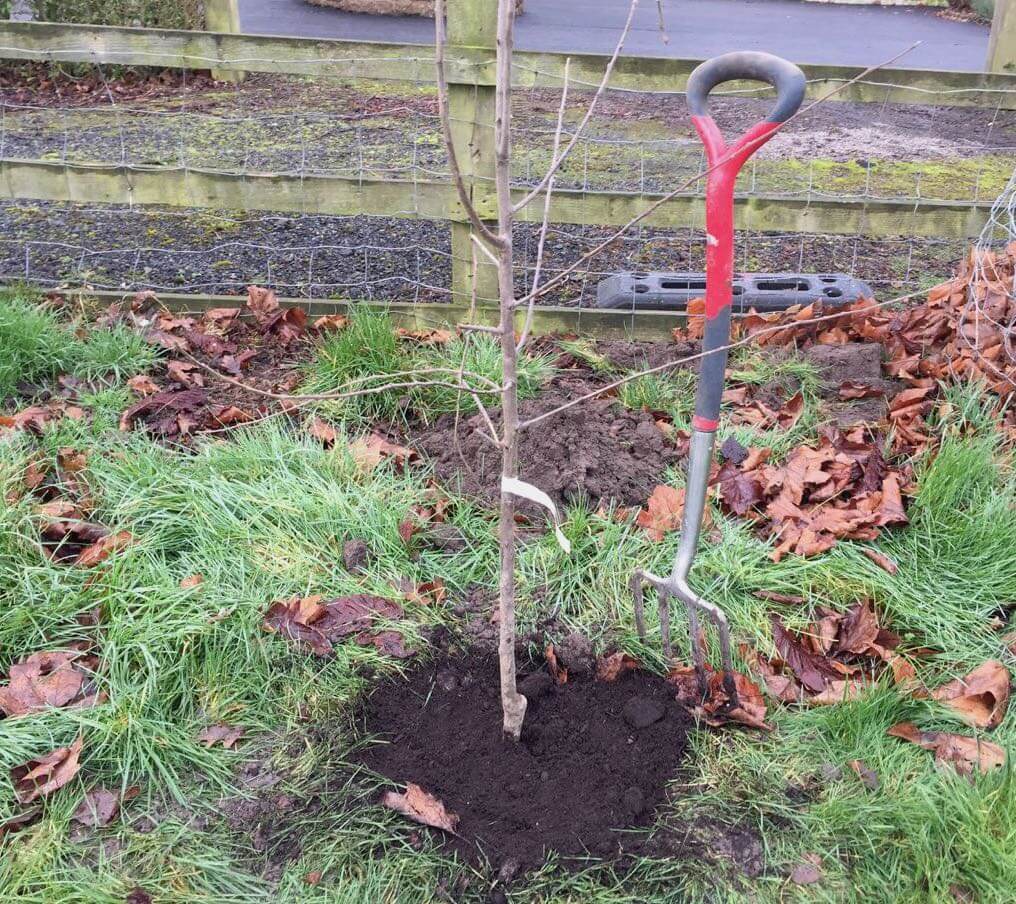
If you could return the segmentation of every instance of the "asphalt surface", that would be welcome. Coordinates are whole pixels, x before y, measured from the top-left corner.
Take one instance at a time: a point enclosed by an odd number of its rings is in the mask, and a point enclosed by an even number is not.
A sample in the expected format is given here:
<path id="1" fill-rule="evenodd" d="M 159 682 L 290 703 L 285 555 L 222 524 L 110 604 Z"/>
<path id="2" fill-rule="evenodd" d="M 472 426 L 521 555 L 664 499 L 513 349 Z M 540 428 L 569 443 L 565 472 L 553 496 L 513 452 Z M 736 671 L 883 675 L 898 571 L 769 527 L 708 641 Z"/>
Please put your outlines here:
<path id="1" fill-rule="evenodd" d="M 670 43 L 662 41 L 655 0 L 642 0 L 624 52 L 631 55 L 703 58 L 738 49 L 766 50 L 797 62 L 864 66 L 885 61 L 917 40 L 923 43 L 895 64 L 900 67 L 976 71 L 983 70 L 989 30 L 983 25 L 945 20 L 922 8 L 817 4 L 791 0 L 662 0 L 664 21 Z M 388 17 L 353 14 L 311 5 L 305 0 L 239 0 L 242 30 L 249 33 L 430 44 L 433 40 L 433 20 L 414 17 Z M 517 22 L 517 47 L 524 50 L 611 53 L 629 8 L 626 0 L 526 0 L 526 11 Z"/>

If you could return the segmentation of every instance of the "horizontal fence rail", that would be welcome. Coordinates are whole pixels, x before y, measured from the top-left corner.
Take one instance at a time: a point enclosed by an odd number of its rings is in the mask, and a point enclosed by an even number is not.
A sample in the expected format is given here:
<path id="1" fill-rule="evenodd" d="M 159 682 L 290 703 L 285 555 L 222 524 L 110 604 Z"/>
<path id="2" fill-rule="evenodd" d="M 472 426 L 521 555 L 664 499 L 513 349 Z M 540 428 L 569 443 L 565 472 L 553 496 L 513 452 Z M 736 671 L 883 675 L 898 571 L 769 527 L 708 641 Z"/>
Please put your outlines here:
<path id="1" fill-rule="evenodd" d="M 648 341 L 671 339 L 673 329 L 687 325 L 685 313 L 670 311 L 641 311 L 607 310 L 549 305 L 536 307 L 533 312 L 532 333 L 537 336 L 581 333 L 600 338 L 623 338 Z M 425 303 L 375 302 L 364 299 L 338 300 L 279 297 L 282 307 L 300 307 L 313 317 L 347 313 L 365 309 L 388 313 L 396 326 L 412 329 L 455 328 L 462 324 L 497 326 L 501 312 L 496 306 L 446 303 L 429 304 Z M 159 292 L 159 302 L 173 312 L 197 314 L 208 309 L 242 307 L 247 298 L 233 295 L 208 295 L 165 293 Z M 96 290 L 89 287 L 57 289 L 58 294 L 95 299 L 106 304 L 129 301 L 133 293 Z M 522 306 L 515 314 L 517 329 L 521 329 L 528 313 Z"/>
<path id="2" fill-rule="evenodd" d="M 281 175 L 236 174 L 180 168 L 66 163 L 54 161 L 0 159 L 0 193 L 7 199 L 224 209 L 257 209 L 291 213 L 360 215 L 458 220 L 463 217 L 457 195 L 449 182 Z M 771 194 L 750 194 L 735 199 L 735 221 L 737 228 L 761 231 L 869 236 L 907 235 L 959 239 L 976 237 L 988 221 L 991 203 L 899 200 L 847 199 Z M 664 195 L 603 192 L 581 189 L 555 189 L 549 214 L 552 222 L 580 225 L 621 226 Z M 704 200 L 700 195 L 682 194 L 669 199 L 643 221 L 647 227 L 702 227 L 705 221 Z M 532 204 L 519 213 L 521 222 L 538 222 L 543 211 Z M 483 195 L 477 205 L 481 215 L 493 213 L 493 197 Z M 518 201 L 528 190 L 521 187 L 512 191 Z"/>
<path id="3" fill-rule="evenodd" d="M 26 60 L 280 73 L 389 81 L 434 82 L 434 49 L 431 45 L 325 40 L 277 36 L 181 31 L 54 23 L 0 21 L 0 58 Z M 898 68 L 891 67 L 845 88 L 837 97 L 842 100 L 1016 109 L 1016 75 Z M 598 85 L 608 60 L 607 55 L 516 51 L 513 83 L 519 87 L 561 87 L 566 59 L 570 59 L 569 84 L 577 87 Z M 702 60 L 621 56 L 609 82 L 613 90 L 683 93 L 689 74 Z M 494 51 L 479 48 L 450 47 L 445 59 L 449 83 L 482 86 L 494 86 Z M 862 74 L 862 67 L 803 64 L 810 98 L 816 98 Z M 768 96 L 768 90 L 752 83 L 733 82 L 717 95 Z"/>
<path id="4" fill-rule="evenodd" d="M 109 125 L 120 133 L 120 160 L 67 159 L 70 118 L 63 123 L 63 151 L 48 153 L 45 124 L 28 120 L 5 149 L 0 138 L 0 199 L 220 210 L 262 210 L 300 215 L 363 216 L 441 221 L 450 234 L 450 289 L 426 286 L 450 297 L 440 317 L 446 323 L 466 301 L 497 299 L 496 272 L 474 246 L 475 235 L 438 156 L 420 168 L 412 145 L 414 179 L 403 172 L 365 169 L 360 159 L 360 172 L 311 172 L 303 154 L 298 171 L 270 172 L 266 163 L 217 169 L 215 162 L 192 165 L 184 152 L 167 164 L 128 161 L 129 136 L 119 118 Z M 436 79 L 433 46 L 52 23 L 0 21 L 0 59 L 212 70 L 216 76 L 253 72 L 433 85 Z M 961 242 L 979 235 L 990 217 L 991 202 L 981 201 L 981 174 L 999 162 L 981 163 L 970 200 L 954 200 L 939 180 L 922 191 L 918 172 L 915 196 L 888 198 L 854 187 L 838 195 L 812 185 L 793 193 L 780 181 L 743 193 L 735 201 L 736 226 L 746 232 L 854 238 L 854 254 L 859 240 L 901 237 Z M 452 138 L 468 189 L 481 218 L 494 219 L 496 208 L 493 192 L 494 0 L 449 0 L 450 43 L 446 53 Z M 894 68 L 877 71 L 850 85 L 864 71 L 858 67 L 804 65 L 811 99 L 842 87 L 835 100 L 868 103 L 873 112 L 887 104 L 921 105 L 933 116 L 936 107 L 981 108 L 963 115 L 985 118 L 988 136 L 1003 111 L 1016 110 L 1016 74 L 955 72 Z M 590 185 L 583 173 L 581 187 L 555 185 L 548 221 L 580 228 L 626 225 L 664 197 L 650 189 L 666 188 L 675 171 L 666 169 L 667 180 L 649 186 L 644 179 L 616 187 Z M 567 67 L 569 89 L 598 87 L 608 62 L 606 55 L 516 51 L 512 79 L 515 87 L 561 89 Z M 620 56 L 611 74 L 609 91 L 680 96 L 698 60 Z M 667 333 L 675 315 L 640 315 L 546 307 L 539 328 L 575 329 L 578 322 L 624 324 L 629 334 L 645 316 L 651 337 Z M 691 232 L 704 225 L 704 199 L 694 190 L 665 199 L 640 225 Z M 732 83 L 719 92 L 731 98 L 764 98 L 771 90 L 753 83 Z M 541 200 L 520 211 L 520 223 L 539 223 L 543 206 Z M 12 123 L 29 105 L 3 105 Z M 998 155 L 1011 149 L 985 144 L 983 150 Z M 906 249 L 906 273 L 910 276 L 913 247 Z M 693 174 L 699 165 L 685 160 L 681 164 Z M 529 190 L 520 186 L 512 191 L 519 200 Z M 946 197 L 922 197 L 937 190 Z M 91 123 L 97 135 L 104 123 Z"/>

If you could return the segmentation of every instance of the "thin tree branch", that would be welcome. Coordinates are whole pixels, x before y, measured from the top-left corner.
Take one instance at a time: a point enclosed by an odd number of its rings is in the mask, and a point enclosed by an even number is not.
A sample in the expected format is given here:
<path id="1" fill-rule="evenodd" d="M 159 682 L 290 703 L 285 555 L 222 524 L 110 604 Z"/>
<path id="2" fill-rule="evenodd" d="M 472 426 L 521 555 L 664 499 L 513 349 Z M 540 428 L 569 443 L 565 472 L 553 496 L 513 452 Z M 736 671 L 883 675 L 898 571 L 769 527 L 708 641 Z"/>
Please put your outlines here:
<path id="1" fill-rule="evenodd" d="M 356 390 L 338 390 L 326 393 L 304 394 L 278 393 L 261 389 L 221 373 L 183 350 L 182 355 L 205 371 L 222 381 L 256 395 L 282 401 L 294 401 L 300 403 L 315 401 L 339 400 L 380 393 L 396 389 L 424 387 L 442 387 L 465 391 L 474 396 L 478 394 L 499 395 L 503 390 L 483 375 L 468 372 L 469 377 L 488 384 L 491 388 L 481 389 L 440 380 L 412 380 L 392 382 Z M 405 371 L 388 374 L 377 374 L 352 380 L 342 385 L 350 386 L 376 379 L 387 379 L 400 376 L 415 376 L 433 373 L 460 375 L 460 371 L 452 368 L 422 368 L 414 371 Z"/>
<path id="2" fill-rule="evenodd" d="M 593 114 L 600 99 L 605 91 L 630 29 L 639 0 L 631 0 L 626 21 L 612 55 L 608 62 L 601 80 L 582 120 L 576 129 L 564 151 L 558 156 L 556 147 L 548 170 L 538 185 L 529 191 L 512 209 L 516 213 L 523 209 L 535 198 L 539 195 L 552 179 L 560 167 L 572 152 Z"/>
<path id="3" fill-rule="evenodd" d="M 448 110 L 449 98 L 448 85 L 445 70 L 445 51 L 446 43 L 445 4 L 444 0 L 435 0 L 435 56 L 438 112 L 447 153 L 450 172 L 460 201 L 475 232 L 480 235 L 491 245 L 497 247 L 500 243 L 499 237 L 484 224 L 477 212 L 463 178 L 452 136 L 450 116 Z"/>
<path id="4" fill-rule="evenodd" d="M 732 150 L 724 154 L 716 163 L 690 178 L 673 190 L 661 197 L 568 267 L 561 271 L 541 288 L 516 301 L 516 306 L 528 303 L 531 299 L 545 294 L 556 287 L 572 273 L 670 200 L 726 163 L 731 158 Z M 848 81 L 837 86 L 806 107 L 800 109 L 765 136 L 760 136 L 736 152 L 741 153 L 750 148 L 754 149 L 799 117 L 805 115 L 847 88 L 876 71 L 895 62 L 920 44 L 916 41 L 910 47 L 884 62 L 872 66 Z"/>
<path id="5" fill-rule="evenodd" d="M 541 227 L 539 235 L 532 287 L 530 293 L 531 299 L 528 304 L 524 326 L 516 347 L 518 353 L 522 351 L 528 339 L 532 326 L 535 307 L 535 292 L 539 285 L 544 255 L 546 238 L 549 225 L 550 208 L 555 182 L 553 173 L 547 181 Z M 556 158 L 560 144 L 568 95 L 570 57 L 566 57 L 564 69 L 562 93 L 554 139 L 553 157 Z"/>
<path id="6" fill-rule="evenodd" d="M 788 323 L 783 323 L 760 329 L 751 335 L 723 346 L 704 352 L 700 352 L 657 365 L 638 372 L 629 374 L 548 411 L 524 421 L 519 426 L 520 430 L 527 429 L 542 421 L 640 378 L 657 373 L 716 354 L 749 345 L 760 337 L 779 331 L 851 316 L 851 311 L 840 312 Z M 888 306 L 906 301 L 927 293 L 924 289 L 871 305 L 865 311 Z"/>

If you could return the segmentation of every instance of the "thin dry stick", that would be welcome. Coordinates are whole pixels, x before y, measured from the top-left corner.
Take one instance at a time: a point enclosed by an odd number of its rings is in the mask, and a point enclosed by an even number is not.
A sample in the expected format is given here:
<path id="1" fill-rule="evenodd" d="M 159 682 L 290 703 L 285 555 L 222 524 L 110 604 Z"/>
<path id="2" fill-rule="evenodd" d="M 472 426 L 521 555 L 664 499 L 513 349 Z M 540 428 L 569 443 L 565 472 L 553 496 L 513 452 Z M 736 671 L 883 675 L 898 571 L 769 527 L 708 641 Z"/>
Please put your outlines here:
<path id="1" fill-rule="evenodd" d="M 762 336 L 779 331 L 851 316 L 851 311 L 840 312 L 792 322 L 779 324 L 761 329 L 749 336 L 710 351 L 697 353 L 652 367 L 639 372 L 630 374 L 521 423 L 518 429 L 523 430 L 562 412 L 635 380 L 684 364 L 701 359 L 709 355 L 731 350 L 750 344 Z M 918 290 L 911 293 L 870 305 L 858 314 L 877 308 L 881 308 L 909 300 L 920 295 L 925 294 L 926 290 Z"/>
<path id="2" fill-rule="evenodd" d="M 462 176 L 451 132 L 451 121 L 448 109 L 449 95 L 445 69 L 445 48 L 446 44 L 445 23 L 445 0 L 435 0 L 435 56 L 438 112 L 447 153 L 450 172 L 461 203 L 475 232 L 491 245 L 497 248 L 501 239 L 487 227 L 480 218 L 474 206 Z"/>
<path id="3" fill-rule="evenodd" d="M 466 372 L 470 378 L 489 384 L 490 388 L 480 389 L 463 384 L 437 380 L 419 381 L 415 380 L 386 383 L 380 386 L 372 386 L 357 390 L 338 390 L 326 393 L 306 394 L 279 393 L 261 389 L 221 373 L 185 351 L 179 351 L 181 355 L 220 380 L 256 395 L 277 400 L 300 402 L 339 400 L 379 393 L 395 389 L 422 387 L 437 387 L 450 388 L 467 392 L 475 397 L 479 394 L 498 395 L 503 390 L 487 377 L 471 372 Z M 343 385 L 353 385 L 375 379 L 435 373 L 458 375 L 462 372 L 452 368 L 422 368 L 415 371 L 403 371 L 390 374 L 378 374 L 354 379 Z"/>
<path id="4" fill-rule="evenodd" d="M 573 272 L 589 260 L 594 257 L 636 225 L 693 184 L 705 177 L 726 163 L 730 158 L 732 151 L 728 151 L 716 163 L 690 178 L 673 190 L 659 198 L 643 211 L 634 217 L 603 241 L 559 273 L 538 290 L 530 293 L 517 301 L 517 305 L 526 304 L 534 297 L 539 297 L 557 286 Z M 921 42 L 916 42 L 905 50 L 886 61 L 870 67 L 850 80 L 834 88 L 808 106 L 799 110 L 765 136 L 761 136 L 745 145 L 745 149 L 756 147 L 784 128 L 790 123 L 813 110 L 853 84 L 866 78 L 869 74 L 893 63 L 918 46 Z"/>
<path id="5" fill-rule="evenodd" d="M 539 184 L 532 189 L 518 202 L 513 207 L 513 213 L 519 212 L 541 193 L 573 150 L 594 112 L 599 101 L 605 90 L 629 32 L 639 0 L 631 0 L 627 18 L 613 53 L 606 66 L 603 77 L 582 119 L 565 149 L 559 156 L 555 147 L 551 165 Z M 565 90 L 567 90 L 567 67 L 565 73 Z"/>
<path id="6" fill-rule="evenodd" d="M 524 326 L 516 347 L 520 353 L 527 342 L 532 326 L 535 308 L 535 298 L 533 294 L 539 285 L 544 255 L 546 237 L 549 225 L 550 206 L 556 177 L 552 174 L 547 181 L 545 194 L 543 216 L 538 241 L 532 288 L 529 295 L 533 296 L 528 306 Z M 570 57 L 565 59 L 562 94 L 554 140 L 553 156 L 556 160 L 561 139 L 568 93 Z"/>

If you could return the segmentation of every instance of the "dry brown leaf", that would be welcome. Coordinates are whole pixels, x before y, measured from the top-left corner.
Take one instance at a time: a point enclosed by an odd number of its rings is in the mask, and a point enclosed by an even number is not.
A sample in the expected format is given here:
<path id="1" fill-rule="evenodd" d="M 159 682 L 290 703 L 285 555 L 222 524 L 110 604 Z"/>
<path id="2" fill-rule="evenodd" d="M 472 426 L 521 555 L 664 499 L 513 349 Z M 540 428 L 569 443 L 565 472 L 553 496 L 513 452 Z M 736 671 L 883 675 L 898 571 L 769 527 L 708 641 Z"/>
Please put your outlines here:
<path id="1" fill-rule="evenodd" d="M 333 446 L 338 438 L 339 432 L 334 426 L 323 420 L 315 416 L 312 421 L 308 431 L 312 437 L 320 441 L 327 447 Z"/>
<path id="2" fill-rule="evenodd" d="M 112 555 L 126 548 L 134 543 L 134 536 L 128 531 L 121 531 L 115 534 L 109 534 L 83 550 L 76 560 L 77 565 L 84 568 L 92 567 L 104 561 Z"/>
<path id="3" fill-rule="evenodd" d="M 128 387 L 137 394 L 143 397 L 155 394 L 162 390 L 148 375 L 140 374 L 129 379 L 127 382 Z"/>
<path id="4" fill-rule="evenodd" d="M 596 662 L 596 676 L 597 680 L 609 682 L 614 681 L 627 671 L 638 669 L 640 665 L 636 659 L 621 651 L 618 651 L 607 656 L 598 658 Z"/>
<path id="5" fill-rule="evenodd" d="M 815 853 L 810 853 L 803 856 L 803 862 L 797 865 L 790 874 L 791 881 L 798 885 L 804 886 L 814 884 L 822 880 L 822 872 L 821 867 L 822 861 L 821 856 Z"/>
<path id="6" fill-rule="evenodd" d="M 404 793 L 389 791 L 383 795 L 382 804 L 416 822 L 446 831 L 453 835 L 457 834 L 459 816 L 446 810 L 442 802 L 418 785 L 409 782 Z"/>
<path id="7" fill-rule="evenodd" d="M 963 721 L 978 728 L 993 729 L 1001 723 L 1007 709 L 1010 687 L 1010 675 L 1006 667 L 998 660 L 988 660 L 964 677 L 949 682 L 933 691 L 931 696 L 959 715 Z"/>
<path id="8" fill-rule="evenodd" d="M 568 678 L 568 670 L 559 664 L 553 644 L 548 644 L 545 651 L 545 656 L 549 673 L 556 684 L 561 685 L 567 682 Z"/>
<path id="9" fill-rule="evenodd" d="M 662 541 L 667 533 L 680 528 L 684 508 L 685 492 L 683 488 L 678 489 L 665 485 L 658 485 L 653 491 L 647 503 L 646 508 L 640 511 L 636 520 L 637 525 L 645 530 L 650 539 L 656 542 Z"/>
<path id="10" fill-rule="evenodd" d="M 348 444 L 348 450 L 357 465 L 365 472 L 373 471 L 383 460 L 391 459 L 398 468 L 416 457 L 416 451 L 393 443 L 378 434 L 374 433 L 367 436 L 359 437 Z"/>
<path id="11" fill-rule="evenodd" d="M 881 568 L 891 575 L 895 575 L 898 571 L 898 564 L 886 555 L 876 550 L 869 547 L 863 547 L 860 552 Z"/>
<path id="12" fill-rule="evenodd" d="M 976 768 L 984 774 L 994 768 L 1004 765 L 1006 758 L 1005 750 L 998 745 L 983 739 L 973 738 L 952 733 L 935 731 L 921 731 L 915 724 L 906 722 L 894 725 L 886 732 L 891 736 L 897 737 L 918 745 L 927 750 L 934 752 L 936 764 L 942 766 L 947 764 L 953 766 L 960 774 L 969 775 Z"/>
<path id="13" fill-rule="evenodd" d="M 80 768 L 79 759 L 84 739 L 80 736 L 68 747 L 59 748 L 43 756 L 11 769 L 11 778 L 18 801 L 22 804 L 26 804 L 40 797 L 44 797 L 66 785 L 77 773 Z"/>
<path id="14" fill-rule="evenodd" d="M 398 328 L 395 333 L 400 339 L 407 340 L 420 344 L 433 346 L 446 344 L 455 338 L 455 333 L 449 330 L 437 329 L 431 329 L 415 330 L 403 328 Z"/>
<path id="15" fill-rule="evenodd" d="M 79 651 L 38 652 L 11 666 L 9 684 L 0 688 L 0 711 L 9 717 L 21 716 L 55 707 L 71 706 L 77 708 L 92 706 L 105 698 L 92 689 L 89 673 L 82 668 L 88 662 Z"/>
<path id="16" fill-rule="evenodd" d="M 107 825 L 118 814 L 120 807 L 120 799 L 115 793 L 106 788 L 98 787 L 90 790 L 86 793 L 81 803 L 74 812 L 71 818 L 80 824 L 90 827 L 98 827 Z"/>
<path id="17" fill-rule="evenodd" d="M 208 749 L 220 743 L 223 748 L 230 749 L 244 736 L 244 728 L 237 726 L 233 726 L 222 723 L 217 723 L 204 728 L 198 735 L 196 739 Z"/>
<path id="18" fill-rule="evenodd" d="M 359 643 L 372 643 L 382 651 L 401 658 L 412 654 L 402 646 L 401 635 L 389 630 L 376 635 L 372 630 L 377 619 L 395 620 L 403 617 L 403 608 L 392 600 L 370 595 L 351 595 L 322 602 L 321 596 L 297 597 L 273 603 L 267 611 L 263 624 L 263 629 L 287 638 L 299 646 L 309 648 L 316 656 L 327 657 L 333 652 L 333 641 L 356 634 Z"/>
<path id="19" fill-rule="evenodd" d="M 313 323 L 312 328 L 318 332 L 337 332 L 345 329 L 348 324 L 348 319 L 345 315 L 337 314 L 319 316 Z"/>

